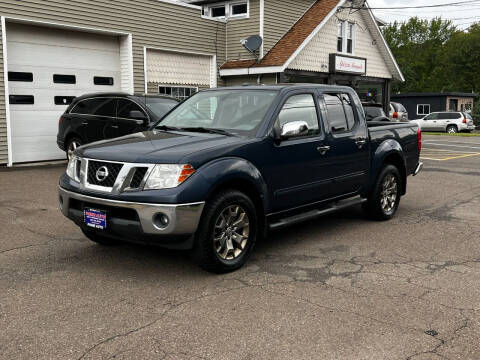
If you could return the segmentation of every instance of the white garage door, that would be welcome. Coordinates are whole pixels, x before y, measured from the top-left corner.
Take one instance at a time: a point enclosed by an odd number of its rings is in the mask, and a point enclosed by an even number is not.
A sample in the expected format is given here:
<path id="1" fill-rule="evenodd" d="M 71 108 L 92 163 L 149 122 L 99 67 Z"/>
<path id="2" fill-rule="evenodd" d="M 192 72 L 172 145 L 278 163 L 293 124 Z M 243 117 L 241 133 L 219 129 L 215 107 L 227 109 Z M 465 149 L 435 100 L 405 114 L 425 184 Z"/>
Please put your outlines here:
<path id="1" fill-rule="evenodd" d="M 10 110 L 13 163 L 61 159 L 65 157 L 56 144 L 59 118 L 73 97 L 92 92 L 119 91 L 121 86 L 119 37 L 96 34 L 12 23 L 7 25 L 7 49 L 9 78 Z"/>

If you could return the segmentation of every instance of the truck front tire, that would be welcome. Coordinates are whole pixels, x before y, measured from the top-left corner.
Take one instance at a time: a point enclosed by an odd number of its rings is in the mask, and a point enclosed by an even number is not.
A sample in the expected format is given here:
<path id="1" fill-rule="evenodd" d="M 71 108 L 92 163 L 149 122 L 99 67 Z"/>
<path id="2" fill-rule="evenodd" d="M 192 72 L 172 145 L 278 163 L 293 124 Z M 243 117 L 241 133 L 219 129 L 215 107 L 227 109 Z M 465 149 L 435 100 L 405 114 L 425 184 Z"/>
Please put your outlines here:
<path id="1" fill-rule="evenodd" d="M 258 223 L 257 212 L 254 204 L 248 196 L 238 190 L 228 190 L 221 192 L 206 204 L 198 230 L 195 236 L 195 245 L 192 254 L 195 261 L 205 270 L 215 273 L 225 273 L 237 270 L 245 264 L 254 248 L 258 234 Z"/>
<path id="2" fill-rule="evenodd" d="M 364 208 L 368 216 L 374 219 L 383 221 L 392 219 L 397 211 L 400 203 L 401 197 L 402 180 L 398 169 L 393 165 L 386 165 L 379 174 L 375 186 L 373 190 L 367 199 L 367 203 L 365 203 Z"/>

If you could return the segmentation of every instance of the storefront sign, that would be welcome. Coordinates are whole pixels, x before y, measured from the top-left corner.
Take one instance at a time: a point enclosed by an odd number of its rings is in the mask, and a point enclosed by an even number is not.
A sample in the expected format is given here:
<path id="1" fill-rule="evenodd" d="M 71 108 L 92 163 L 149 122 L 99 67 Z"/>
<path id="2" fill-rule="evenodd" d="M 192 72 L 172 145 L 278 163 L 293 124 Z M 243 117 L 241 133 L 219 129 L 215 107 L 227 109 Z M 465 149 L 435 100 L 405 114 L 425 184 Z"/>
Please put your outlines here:
<path id="1" fill-rule="evenodd" d="M 330 68 L 333 72 L 357 74 L 364 75 L 366 71 L 367 60 L 365 58 L 361 58 L 342 56 L 335 54 L 330 54 Z"/>

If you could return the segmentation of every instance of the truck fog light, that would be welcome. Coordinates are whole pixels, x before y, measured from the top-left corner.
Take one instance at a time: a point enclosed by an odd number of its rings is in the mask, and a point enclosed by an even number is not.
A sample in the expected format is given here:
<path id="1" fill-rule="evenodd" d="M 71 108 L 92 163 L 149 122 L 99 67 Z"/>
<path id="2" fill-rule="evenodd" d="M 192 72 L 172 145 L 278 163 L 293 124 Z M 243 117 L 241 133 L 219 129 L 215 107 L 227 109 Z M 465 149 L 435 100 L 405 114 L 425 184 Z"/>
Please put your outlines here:
<path id="1" fill-rule="evenodd" d="M 160 229 L 164 229 L 167 228 L 170 222 L 170 220 L 167 215 L 163 214 L 164 213 L 159 213 L 154 216 L 154 223 L 156 227 Z"/>

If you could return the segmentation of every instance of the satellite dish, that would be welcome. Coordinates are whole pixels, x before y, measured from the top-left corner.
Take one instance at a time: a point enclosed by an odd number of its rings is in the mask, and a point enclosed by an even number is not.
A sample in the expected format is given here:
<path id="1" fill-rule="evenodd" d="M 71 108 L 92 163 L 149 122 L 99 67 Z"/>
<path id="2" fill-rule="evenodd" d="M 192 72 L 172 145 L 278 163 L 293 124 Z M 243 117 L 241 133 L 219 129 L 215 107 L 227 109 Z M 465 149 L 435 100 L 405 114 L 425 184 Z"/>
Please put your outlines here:
<path id="1" fill-rule="evenodd" d="M 262 45 L 263 41 L 262 37 L 258 35 L 253 35 L 246 39 L 241 42 L 242 44 L 249 52 L 254 53 L 258 50 L 259 50 Z"/>

